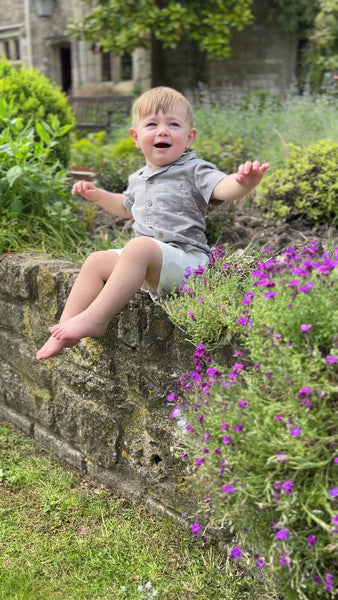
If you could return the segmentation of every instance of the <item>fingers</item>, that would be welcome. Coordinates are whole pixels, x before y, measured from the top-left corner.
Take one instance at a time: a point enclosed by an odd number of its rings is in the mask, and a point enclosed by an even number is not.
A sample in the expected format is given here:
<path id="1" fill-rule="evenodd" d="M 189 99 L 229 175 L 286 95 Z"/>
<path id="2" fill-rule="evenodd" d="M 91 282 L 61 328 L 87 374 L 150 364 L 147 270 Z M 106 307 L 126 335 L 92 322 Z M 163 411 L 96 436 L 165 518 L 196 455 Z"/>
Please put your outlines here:
<path id="1" fill-rule="evenodd" d="M 78 193 L 82 195 L 86 195 L 92 193 L 96 188 L 94 184 L 92 182 L 86 181 L 80 180 L 82 181 L 78 181 L 73 185 L 71 193 L 74 195 Z"/>

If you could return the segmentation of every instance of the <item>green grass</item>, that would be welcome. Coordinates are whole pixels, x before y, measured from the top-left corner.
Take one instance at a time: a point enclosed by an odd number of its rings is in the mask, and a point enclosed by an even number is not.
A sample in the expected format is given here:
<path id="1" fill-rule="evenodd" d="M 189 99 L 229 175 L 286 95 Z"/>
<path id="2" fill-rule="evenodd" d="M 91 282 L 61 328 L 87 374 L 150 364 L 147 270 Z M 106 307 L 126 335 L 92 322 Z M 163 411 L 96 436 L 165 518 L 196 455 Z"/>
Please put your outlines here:
<path id="1" fill-rule="evenodd" d="M 32 440 L 6 425 L 0 425 L 0 600 L 124 600 L 156 598 L 163 600 L 272 600 L 277 597 L 246 575 L 230 568 L 228 561 L 211 546 L 204 548 L 192 541 L 190 533 L 170 520 L 151 515 L 141 506 L 120 498 L 113 497 L 109 491 L 64 468 L 50 457 L 46 451 Z M 143 588 L 150 581 L 153 587 L 147 592 Z"/>

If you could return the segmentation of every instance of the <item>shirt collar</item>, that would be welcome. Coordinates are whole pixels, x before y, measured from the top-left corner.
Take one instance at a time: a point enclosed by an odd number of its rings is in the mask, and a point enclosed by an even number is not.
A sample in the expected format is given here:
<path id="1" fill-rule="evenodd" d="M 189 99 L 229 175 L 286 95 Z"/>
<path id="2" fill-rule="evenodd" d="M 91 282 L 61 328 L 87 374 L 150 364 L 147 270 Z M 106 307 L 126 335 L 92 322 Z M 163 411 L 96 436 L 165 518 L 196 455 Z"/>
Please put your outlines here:
<path id="1" fill-rule="evenodd" d="M 174 165 L 183 164 L 188 161 L 196 157 L 195 151 L 187 151 L 181 155 L 181 157 L 174 162 L 164 166 L 154 172 L 147 164 L 138 171 L 138 172 L 141 177 L 146 179 L 159 174 L 166 171 L 170 167 Z"/>

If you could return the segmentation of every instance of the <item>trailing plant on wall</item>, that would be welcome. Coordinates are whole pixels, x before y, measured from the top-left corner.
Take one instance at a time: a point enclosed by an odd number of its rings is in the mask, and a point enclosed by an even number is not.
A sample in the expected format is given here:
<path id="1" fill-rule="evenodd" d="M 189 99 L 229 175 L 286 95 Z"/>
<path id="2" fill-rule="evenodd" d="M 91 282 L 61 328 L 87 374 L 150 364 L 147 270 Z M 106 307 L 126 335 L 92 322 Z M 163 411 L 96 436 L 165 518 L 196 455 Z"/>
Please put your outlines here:
<path id="1" fill-rule="evenodd" d="M 197 344 L 194 369 L 180 377 L 178 389 L 169 395 L 168 400 L 174 404 L 170 417 L 179 425 L 178 442 L 186 462 L 188 479 L 202 497 L 199 514 L 193 516 L 192 532 L 195 537 L 207 538 L 209 531 L 231 527 L 234 537 L 228 556 L 230 560 L 248 560 L 258 569 L 273 576 L 285 600 L 332 599 L 337 591 L 337 578 L 334 573 L 338 530 L 337 500 L 338 496 L 337 479 L 338 460 L 337 435 L 337 413 L 338 313 L 336 301 L 337 285 L 338 249 L 333 254 L 323 253 L 316 242 L 302 249 L 290 248 L 279 255 L 257 260 L 251 271 L 251 278 L 245 278 L 242 299 L 232 311 L 233 328 L 241 327 L 241 349 L 236 351 L 230 369 L 225 369 L 214 363 L 204 344 Z M 211 281 L 214 288 L 237 278 L 238 269 L 217 284 L 212 275 L 214 265 L 212 253 L 208 272 L 189 275 L 183 294 L 193 298 L 191 290 L 198 289 L 197 279 Z M 196 313 L 194 321 L 198 330 L 203 316 Z M 217 248 L 217 263 L 221 258 L 222 249 Z M 223 256 L 226 271 L 228 260 Z"/>

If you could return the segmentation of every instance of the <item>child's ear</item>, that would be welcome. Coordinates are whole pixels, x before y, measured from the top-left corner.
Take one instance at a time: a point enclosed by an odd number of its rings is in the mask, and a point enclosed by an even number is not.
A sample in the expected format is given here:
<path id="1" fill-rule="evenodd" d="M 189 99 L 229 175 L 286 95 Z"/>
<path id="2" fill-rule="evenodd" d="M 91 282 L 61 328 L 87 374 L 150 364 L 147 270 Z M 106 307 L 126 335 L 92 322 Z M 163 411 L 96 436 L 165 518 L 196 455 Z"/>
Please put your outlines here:
<path id="1" fill-rule="evenodd" d="M 189 133 L 186 143 L 186 148 L 190 148 L 191 145 L 196 136 L 197 130 L 194 128 L 193 127 Z"/>
<path id="2" fill-rule="evenodd" d="M 137 132 L 134 128 L 130 128 L 130 134 L 133 139 L 134 139 L 136 147 L 140 148 L 140 145 Z"/>

